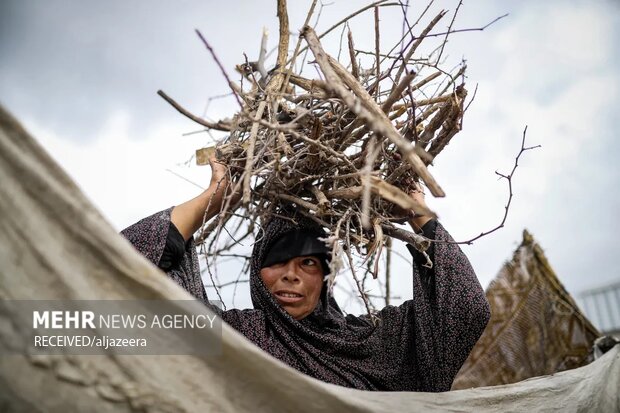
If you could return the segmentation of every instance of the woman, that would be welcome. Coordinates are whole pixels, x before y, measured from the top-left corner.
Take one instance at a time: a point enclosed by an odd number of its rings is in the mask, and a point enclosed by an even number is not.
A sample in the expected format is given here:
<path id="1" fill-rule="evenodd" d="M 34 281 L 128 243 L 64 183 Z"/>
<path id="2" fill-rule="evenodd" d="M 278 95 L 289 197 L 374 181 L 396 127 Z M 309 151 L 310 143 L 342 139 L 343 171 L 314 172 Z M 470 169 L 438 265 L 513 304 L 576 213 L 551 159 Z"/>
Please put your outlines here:
<path id="1" fill-rule="evenodd" d="M 425 261 L 411 246 L 407 246 L 413 257 L 413 298 L 399 306 L 386 306 L 377 315 L 379 323 L 373 324 L 367 316 L 344 315 L 333 298 L 327 292 L 322 278 L 329 271 L 326 247 L 318 239 L 324 236 L 322 229 L 308 219 L 294 217 L 296 224 L 290 220 L 274 219 L 266 225 L 254 248 L 251 260 L 250 287 L 254 309 L 219 311 L 222 319 L 268 353 L 303 373 L 329 383 L 365 390 L 438 392 L 450 390 L 453 379 L 487 324 L 489 317 L 489 306 L 482 289 L 467 258 L 456 244 L 436 243 L 430 248 L 433 270 L 422 266 Z M 204 218 L 210 219 L 219 211 L 226 188 L 226 167 L 212 160 L 212 176 L 209 188 L 199 196 L 183 204 L 148 217 L 121 232 L 138 250 L 196 298 L 210 305 L 201 279 L 192 235 L 201 225 Z M 427 217 L 414 217 L 409 221 L 413 228 L 422 231 L 425 236 L 442 241 L 453 240 L 440 223 Z M 413 194 L 423 203 L 422 193 Z"/>

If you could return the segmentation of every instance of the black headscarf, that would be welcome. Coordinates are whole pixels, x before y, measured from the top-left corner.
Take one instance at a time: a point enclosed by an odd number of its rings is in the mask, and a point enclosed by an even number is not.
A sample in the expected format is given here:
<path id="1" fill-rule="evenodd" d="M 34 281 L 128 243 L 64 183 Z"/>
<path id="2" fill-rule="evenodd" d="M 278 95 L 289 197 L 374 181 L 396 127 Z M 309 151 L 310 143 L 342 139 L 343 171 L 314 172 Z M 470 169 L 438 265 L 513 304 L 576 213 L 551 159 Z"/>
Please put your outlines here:
<path id="1" fill-rule="evenodd" d="M 296 229 L 286 233 L 278 238 L 270 247 L 267 252 L 261 267 L 268 267 L 280 263 L 286 262 L 293 258 L 304 256 L 316 256 L 320 261 L 323 273 L 326 277 L 330 272 L 329 266 L 331 251 L 326 242 L 326 234 L 321 232 L 312 231 L 305 229 Z"/>
<path id="2" fill-rule="evenodd" d="M 254 246 L 251 262 L 250 272 L 250 280 L 251 298 L 255 309 L 263 310 L 268 314 L 274 314 L 274 320 L 294 320 L 279 304 L 264 284 L 260 275 L 260 270 L 265 264 L 266 259 L 275 244 L 279 242 L 283 237 L 292 233 L 305 234 L 311 239 L 321 242 L 321 238 L 327 238 L 327 234 L 320 226 L 310 219 L 298 214 L 291 210 L 282 212 L 289 215 L 285 218 L 277 217 L 271 219 L 259 233 L 258 240 Z M 343 315 L 340 308 L 329 292 L 325 281 L 324 282 L 318 305 L 309 317 L 318 325 L 323 326 L 330 325 L 335 326 L 343 322 Z M 322 257 L 323 274 L 327 274 L 327 267 L 324 257 Z M 320 251 L 321 249 L 314 245 L 314 249 Z M 327 252 L 324 248 L 323 253 Z"/>

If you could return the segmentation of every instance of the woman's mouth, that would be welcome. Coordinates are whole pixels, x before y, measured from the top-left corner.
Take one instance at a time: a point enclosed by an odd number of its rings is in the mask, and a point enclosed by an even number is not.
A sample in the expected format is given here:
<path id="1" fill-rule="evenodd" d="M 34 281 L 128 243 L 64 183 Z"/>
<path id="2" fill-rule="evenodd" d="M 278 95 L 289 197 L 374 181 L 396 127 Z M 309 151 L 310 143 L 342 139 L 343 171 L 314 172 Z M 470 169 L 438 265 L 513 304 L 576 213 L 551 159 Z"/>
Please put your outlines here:
<path id="1" fill-rule="evenodd" d="M 294 292 L 286 291 L 279 291 L 275 293 L 276 298 L 280 301 L 284 303 L 288 303 L 290 304 L 295 303 L 300 301 L 304 298 L 303 295 Z"/>

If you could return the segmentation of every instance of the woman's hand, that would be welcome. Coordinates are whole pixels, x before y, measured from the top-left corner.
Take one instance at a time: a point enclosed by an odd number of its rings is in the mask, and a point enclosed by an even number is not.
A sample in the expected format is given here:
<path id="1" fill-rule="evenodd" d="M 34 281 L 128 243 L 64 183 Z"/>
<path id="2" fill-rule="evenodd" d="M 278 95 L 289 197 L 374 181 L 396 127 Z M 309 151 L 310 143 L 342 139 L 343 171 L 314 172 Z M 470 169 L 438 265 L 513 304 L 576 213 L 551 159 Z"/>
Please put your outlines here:
<path id="1" fill-rule="evenodd" d="M 408 221 L 410 225 L 415 232 L 420 232 L 422 227 L 429 221 L 433 218 L 431 216 L 423 215 L 418 215 L 410 211 L 410 213 Z M 424 191 L 422 187 L 419 183 L 415 183 L 415 188 L 410 191 L 409 194 L 416 202 L 428 209 L 425 200 L 425 195 Z"/>
<path id="2" fill-rule="evenodd" d="M 394 204 L 393 214 L 396 216 L 401 216 L 408 222 L 415 232 L 420 232 L 422 227 L 433 218 L 433 216 L 416 214 L 413 210 L 406 210 Z M 423 207 L 422 209 L 430 210 L 427 206 L 425 200 L 425 194 L 421 184 L 414 182 L 407 185 L 410 189 L 407 191 L 409 196 L 415 200 L 419 205 Z"/>
<path id="3" fill-rule="evenodd" d="M 230 179 L 229 178 L 228 169 L 226 165 L 216 159 L 215 152 L 208 159 L 211 170 L 211 178 L 209 186 L 206 192 L 211 193 L 211 199 L 210 203 L 214 210 L 220 211 L 226 194 L 232 191 Z M 231 204 L 236 200 L 232 199 Z M 210 206 L 209 209 L 213 209 Z"/>
<path id="4" fill-rule="evenodd" d="M 216 159 L 213 153 L 209 159 L 209 163 L 211 168 L 211 178 L 209 186 L 202 194 L 188 201 L 173 208 L 171 215 L 171 221 L 177 228 L 185 240 L 189 239 L 203 224 L 211 219 L 220 212 L 227 198 L 232 192 L 235 183 L 231 181 L 227 166 Z M 229 207 L 234 207 L 240 196 L 240 191 L 231 197 Z"/>

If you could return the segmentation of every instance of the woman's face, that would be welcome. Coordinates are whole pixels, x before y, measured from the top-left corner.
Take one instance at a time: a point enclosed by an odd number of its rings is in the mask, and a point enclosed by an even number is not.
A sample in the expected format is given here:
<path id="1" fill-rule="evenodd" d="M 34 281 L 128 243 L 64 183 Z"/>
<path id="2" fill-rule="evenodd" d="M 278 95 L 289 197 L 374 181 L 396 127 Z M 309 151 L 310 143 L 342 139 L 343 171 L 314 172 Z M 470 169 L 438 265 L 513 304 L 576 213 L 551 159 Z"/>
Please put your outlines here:
<path id="1" fill-rule="evenodd" d="M 262 268 L 260 272 L 261 277 L 265 285 L 278 302 L 291 316 L 297 320 L 301 320 L 313 312 L 317 305 L 319 300 L 323 284 L 323 271 L 320 259 L 314 256 L 302 256 L 293 258 L 286 262 L 275 264 L 271 266 Z"/>

